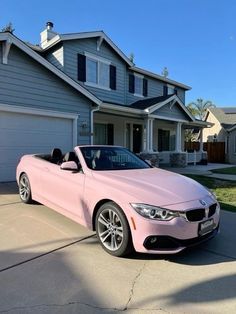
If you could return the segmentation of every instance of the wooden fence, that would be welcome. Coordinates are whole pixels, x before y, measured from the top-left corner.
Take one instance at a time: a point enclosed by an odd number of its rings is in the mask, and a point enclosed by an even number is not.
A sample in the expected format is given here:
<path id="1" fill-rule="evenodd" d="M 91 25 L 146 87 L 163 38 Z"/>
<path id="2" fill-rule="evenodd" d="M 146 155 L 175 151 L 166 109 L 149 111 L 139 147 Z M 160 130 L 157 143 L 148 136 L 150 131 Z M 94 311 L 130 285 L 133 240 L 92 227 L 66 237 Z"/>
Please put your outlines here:
<path id="1" fill-rule="evenodd" d="M 203 148 L 206 152 L 207 150 L 208 158 L 208 162 L 217 163 L 224 163 L 225 161 L 225 143 L 223 142 L 207 142 L 203 143 Z M 188 152 L 198 151 L 200 148 L 200 143 L 198 142 L 185 142 L 185 150 L 190 151 Z"/>

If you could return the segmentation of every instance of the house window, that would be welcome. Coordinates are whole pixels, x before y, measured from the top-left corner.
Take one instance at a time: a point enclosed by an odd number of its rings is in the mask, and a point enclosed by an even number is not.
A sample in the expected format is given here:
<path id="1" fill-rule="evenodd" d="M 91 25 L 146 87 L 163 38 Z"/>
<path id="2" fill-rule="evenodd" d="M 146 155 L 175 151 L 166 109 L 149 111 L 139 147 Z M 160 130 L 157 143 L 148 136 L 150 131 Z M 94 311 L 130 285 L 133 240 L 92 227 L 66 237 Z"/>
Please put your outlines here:
<path id="1" fill-rule="evenodd" d="M 129 74 L 129 92 L 135 95 L 135 96 L 142 97 L 147 97 L 148 93 L 148 83 L 147 79 L 142 76 L 143 75 L 135 74 Z"/>
<path id="2" fill-rule="evenodd" d="M 86 81 L 92 83 L 97 84 L 97 75 L 98 69 L 97 64 L 98 66 L 97 62 L 90 59 L 87 59 L 86 68 L 87 78 L 86 76 Z"/>
<path id="3" fill-rule="evenodd" d="M 171 95 L 175 94 L 176 96 L 177 94 L 178 93 L 176 88 L 174 86 L 170 85 L 164 85 L 163 88 L 163 96 Z"/>
<path id="4" fill-rule="evenodd" d="M 139 77 L 140 76 L 135 76 L 135 89 L 134 94 L 139 96 L 143 96 L 143 78 Z"/>
<path id="5" fill-rule="evenodd" d="M 86 71 L 87 75 L 86 78 L 86 82 L 89 83 L 97 85 L 101 87 L 109 88 L 109 64 L 105 63 L 104 62 L 89 58 L 87 58 L 86 67 Z"/>
<path id="6" fill-rule="evenodd" d="M 168 130 L 158 129 L 158 151 L 160 152 L 165 151 L 169 151 L 170 149 L 170 131 Z"/>
<path id="7" fill-rule="evenodd" d="M 114 143 L 114 125 L 112 124 L 94 123 L 94 144 L 97 145 L 113 145 Z"/>
<path id="8" fill-rule="evenodd" d="M 87 53 L 84 55 L 78 53 L 78 80 L 84 82 L 86 85 L 99 88 L 116 90 L 116 67 L 109 61 L 103 58 L 92 55 L 92 54 Z"/>

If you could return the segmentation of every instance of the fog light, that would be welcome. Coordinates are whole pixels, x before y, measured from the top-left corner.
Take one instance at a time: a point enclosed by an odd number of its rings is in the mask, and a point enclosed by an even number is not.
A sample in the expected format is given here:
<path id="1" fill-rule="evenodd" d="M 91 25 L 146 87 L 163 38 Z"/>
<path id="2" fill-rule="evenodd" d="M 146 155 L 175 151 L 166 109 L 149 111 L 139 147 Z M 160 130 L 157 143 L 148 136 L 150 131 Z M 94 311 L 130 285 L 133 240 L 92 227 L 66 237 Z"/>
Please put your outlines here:
<path id="1" fill-rule="evenodd" d="M 157 237 L 151 237 L 150 240 L 151 245 L 152 244 L 156 242 L 157 241 Z"/>

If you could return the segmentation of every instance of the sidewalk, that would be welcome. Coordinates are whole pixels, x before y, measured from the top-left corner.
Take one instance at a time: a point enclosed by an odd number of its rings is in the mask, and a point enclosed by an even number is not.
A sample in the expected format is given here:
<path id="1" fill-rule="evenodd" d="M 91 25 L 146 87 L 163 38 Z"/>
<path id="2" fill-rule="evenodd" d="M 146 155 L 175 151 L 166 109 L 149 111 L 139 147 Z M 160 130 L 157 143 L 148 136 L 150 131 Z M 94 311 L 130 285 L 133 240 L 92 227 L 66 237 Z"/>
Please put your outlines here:
<path id="1" fill-rule="evenodd" d="M 195 165 L 190 165 L 184 168 L 165 167 L 164 169 L 181 174 L 186 174 L 201 175 L 216 178 L 223 180 L 236 181 L 236 175 L 224 174 L 220 174 L 211 172 L 211 170 L 217 169 L 234 167 L 234 165 L 220 164 L 212 163 L 207 164 L 209 165 L 199 165 L 193 166 Z"/>

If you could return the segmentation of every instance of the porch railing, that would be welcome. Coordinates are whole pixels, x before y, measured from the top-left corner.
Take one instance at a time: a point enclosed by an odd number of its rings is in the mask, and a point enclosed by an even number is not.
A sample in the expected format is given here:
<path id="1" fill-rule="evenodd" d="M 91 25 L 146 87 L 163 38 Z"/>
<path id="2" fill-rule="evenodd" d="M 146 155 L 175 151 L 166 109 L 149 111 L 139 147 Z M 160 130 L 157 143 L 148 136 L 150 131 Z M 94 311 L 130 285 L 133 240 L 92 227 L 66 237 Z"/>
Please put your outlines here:
<path id="1" fill-rule="evenodd" d="M 201 161 L 202 157 L 202 152 L 194 150 L 193 152 L 187 152 L 187 164 L 192 164 L 196 165 L 196 163 Z"/>

